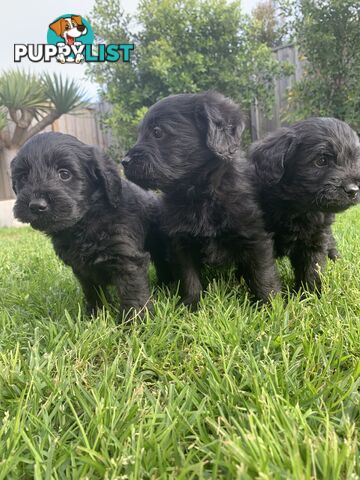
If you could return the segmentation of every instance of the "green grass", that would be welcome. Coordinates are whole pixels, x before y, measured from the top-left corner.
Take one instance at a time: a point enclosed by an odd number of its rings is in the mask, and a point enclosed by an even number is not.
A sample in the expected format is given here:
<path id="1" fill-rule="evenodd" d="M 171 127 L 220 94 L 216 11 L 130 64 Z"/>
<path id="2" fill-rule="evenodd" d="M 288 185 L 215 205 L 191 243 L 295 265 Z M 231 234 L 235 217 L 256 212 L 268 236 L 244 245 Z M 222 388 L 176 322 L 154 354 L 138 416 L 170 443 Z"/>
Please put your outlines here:
<path id="1" fill-rule="evenodd" d="M 184 307 L 176 307 L 177 296 L 155 291 L 156 317 L 121 326 L 106 312 L 91 320 L 84 318 L 81 309 L 81 291 L 70 271 L 55 257 L 50 243 L 44 236 L 27 228 L 0 230 L 0 479 L 159 479 L 223 478 L 230 479 L 355 479 L 360 475 L 357 435 L 359 417 L 360 261 L 360 212 L 358 208 L 339 216 L 335 230 L 343 258 L 334 264 L 329 262 L 324 277 L 324 292 L 321 300 L 312 294 L 300 301 L 299 297 L 289 297 L 288 302 L 276 298 L 271 306 L 256 309 L 248 300 L 245 287 L 229 275 L 211 282 L 198 312 L 190 314 Z M 284 261 L 279 265 L 284 282 L 290 285 L 292 276 L 288 263 Z"/>

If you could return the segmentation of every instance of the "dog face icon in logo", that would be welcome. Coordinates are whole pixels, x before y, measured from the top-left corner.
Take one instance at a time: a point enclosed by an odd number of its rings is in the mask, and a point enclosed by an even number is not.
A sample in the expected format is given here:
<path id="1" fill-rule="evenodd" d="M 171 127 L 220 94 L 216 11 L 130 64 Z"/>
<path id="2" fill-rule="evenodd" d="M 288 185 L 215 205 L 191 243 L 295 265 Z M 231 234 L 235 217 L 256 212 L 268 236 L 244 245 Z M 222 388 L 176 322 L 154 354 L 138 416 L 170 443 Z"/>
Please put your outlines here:
<path id="1" fill-rule="evenodd" d="M 71 62 L 80 63 L 84 61 L 84 55 L 78 51 L 81 48 L 72 48 L 87 44 L 93 44 L 94 36 L 91 28 L 88 22 L 79 15 L 67 14 L 58 18 L 49 25 L 48 38 L 48 43 L 71 48 L 71 55 L 65 55 L 69 48 L 64 48 L 64 53 L 59 53 L 56 58 L 58 62 L 62 63 Z"/>

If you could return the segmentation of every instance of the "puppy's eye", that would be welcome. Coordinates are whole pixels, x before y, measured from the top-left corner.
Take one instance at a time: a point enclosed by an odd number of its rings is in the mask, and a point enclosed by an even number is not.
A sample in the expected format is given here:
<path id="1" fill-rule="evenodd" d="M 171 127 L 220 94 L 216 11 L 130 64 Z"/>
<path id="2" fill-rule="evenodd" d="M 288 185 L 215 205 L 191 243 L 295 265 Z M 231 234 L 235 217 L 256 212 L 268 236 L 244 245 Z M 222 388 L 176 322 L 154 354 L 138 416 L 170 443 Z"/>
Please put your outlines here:
<path id="1" fill-rule="evenodd" d="M 58 172 L 59 176 L 62 181 L 66 181 L 70 180 L 72 175 L 71 175 L 70 171 L 69 171 L 65 169 L 60 169 Z"/>
<path id="2" fill-rule="evenodd" d="M 161 138 L 163 134 L 163 133 L 160 127 L 154 127 L 153 132 L 154 137 L 157 138 Z"/>
<path id="3" fill-rule="evenodd" d="M 315 159 L 315 162 L 314 162 L 317 167 L 323 167 L 328 165 L 330 161 L 331 158 L 327 155 L 322 155 Z"/>

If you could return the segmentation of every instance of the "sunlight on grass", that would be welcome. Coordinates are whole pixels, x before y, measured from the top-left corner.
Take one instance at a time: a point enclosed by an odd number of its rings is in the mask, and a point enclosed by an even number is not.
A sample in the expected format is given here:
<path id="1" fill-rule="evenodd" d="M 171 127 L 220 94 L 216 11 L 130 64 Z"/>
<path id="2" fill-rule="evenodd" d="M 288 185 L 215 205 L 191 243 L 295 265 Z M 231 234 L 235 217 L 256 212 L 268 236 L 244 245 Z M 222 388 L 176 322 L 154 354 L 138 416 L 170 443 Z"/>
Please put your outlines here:
<path id="1" fill-rule="evenodd" d="M 360 476 L 357 443 L 360 396 L 360 363 L 359 359 L 360 317 L 360 211 L 358 207 L 339 216 L 335 231 L 342 257 L 336 264 L 329 262 L 324 277 L 324 292 L 321 299 L 309 294 L 303 301 L 294 295 L 287 301 L 276 298 L 271 306 L 257 308 L 249 302 L 244 285 L 238 285 L 233 276 L 225 274 L 211 280 L 198 312 L 190 313 L 182 306 L 178 307 L 176 295 L 154 290 L 156 316 L 131 324 L 120 325 L 105 311 L 96 318 L 88 319 L 83 316 L 81 291 L 71 272 L 54 255 L 50 242 L 42 235 L 29 229 L 2 229 L 0 235 L 0 479 L 34 478 L 39 479 L 114 478 L 145 479 L 191 478 L 264 479 L 356 479 Z M 285 283 L 291 283 L 292 275 L 287 261 L 281 261 L 280 270 Z"/>

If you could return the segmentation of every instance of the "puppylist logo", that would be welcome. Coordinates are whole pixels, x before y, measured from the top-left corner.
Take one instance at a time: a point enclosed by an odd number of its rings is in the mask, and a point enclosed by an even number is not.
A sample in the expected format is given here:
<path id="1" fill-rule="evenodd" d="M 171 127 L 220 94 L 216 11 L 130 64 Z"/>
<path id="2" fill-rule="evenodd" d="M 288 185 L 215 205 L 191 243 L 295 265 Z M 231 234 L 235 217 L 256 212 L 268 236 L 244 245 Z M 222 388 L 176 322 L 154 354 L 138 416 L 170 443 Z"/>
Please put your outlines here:
<path id="1" fill-rule="evenodd" d="M 33 62 L 51 62 L 54 58 L 61 64 L 69 63 L 78 64 L 84 62 L 116 62 L 121 61 L 126 62 L 130 62 L 130 53 L 134 48 L 134 44 L 111 44 L 107 45 L 102 43 L 94 45 L 94 35 L 91 27 L 88 21 L 82 16 L 73 14 L 66 14 L 57 18 L 49 24 L 47 35 L 47 44 L 14 44 L 14 62 L 19 63 L 25 58 Z"/>

